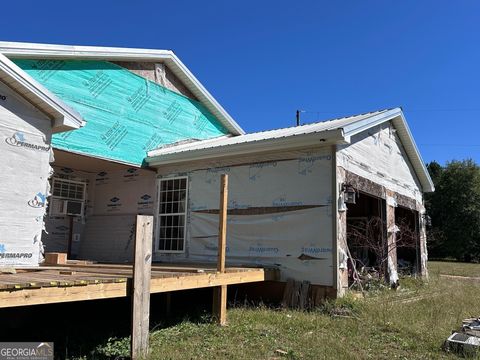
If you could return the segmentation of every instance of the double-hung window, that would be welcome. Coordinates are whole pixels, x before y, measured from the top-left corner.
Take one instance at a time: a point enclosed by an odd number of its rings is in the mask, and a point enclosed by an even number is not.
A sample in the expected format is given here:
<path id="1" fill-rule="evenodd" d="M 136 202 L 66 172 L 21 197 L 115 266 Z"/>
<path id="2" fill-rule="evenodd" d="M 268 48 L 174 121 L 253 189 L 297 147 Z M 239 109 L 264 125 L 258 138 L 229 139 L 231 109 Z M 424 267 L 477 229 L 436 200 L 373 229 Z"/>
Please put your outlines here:
<path id="1" fill-rule="evenodd" d="M 158 229 L 158 251 L 169 253 L 179 253 L 184 251 L 185 244 L 186 214 L 187 208 L 188 182 L 186 176 L 177 178 L 161 179 L 159 184 Z"/>

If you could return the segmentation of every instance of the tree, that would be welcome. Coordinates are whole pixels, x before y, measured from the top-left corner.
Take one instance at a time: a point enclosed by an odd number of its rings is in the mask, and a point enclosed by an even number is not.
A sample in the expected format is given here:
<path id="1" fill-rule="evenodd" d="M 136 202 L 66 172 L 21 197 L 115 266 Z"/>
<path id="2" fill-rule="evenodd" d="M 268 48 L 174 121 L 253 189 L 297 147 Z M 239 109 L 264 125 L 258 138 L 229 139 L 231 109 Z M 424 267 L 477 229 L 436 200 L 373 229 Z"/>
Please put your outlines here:
<path id="1" fill-rule="evenodd" d="M 460 161 L 451 161 L 443 167 L 435 162 L 428 163 L 427 167 L 434 182 L 436 190 L 431 194 L 426 194 L 426 202 L 427 214 L 432 218 L 432 226 L 429 230 L 429 252 L 432 257 L 451 257 L 465 261 L 480 260 L 480 168 L 472 159 Z"/>

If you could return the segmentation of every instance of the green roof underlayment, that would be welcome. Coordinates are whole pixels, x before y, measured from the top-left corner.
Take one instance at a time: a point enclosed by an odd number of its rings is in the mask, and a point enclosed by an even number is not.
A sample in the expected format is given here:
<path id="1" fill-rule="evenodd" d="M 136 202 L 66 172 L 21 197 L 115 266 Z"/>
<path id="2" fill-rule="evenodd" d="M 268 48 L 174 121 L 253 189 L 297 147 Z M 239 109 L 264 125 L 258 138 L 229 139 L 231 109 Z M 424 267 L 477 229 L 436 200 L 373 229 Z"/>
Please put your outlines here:
<path id="1" fill-rule="evenodd" d="M 86 126 L 76 130 L 55 134 L 52 141 L 55 148 L 136 165 L 142 165 L 146 156 L 146 152 L 155 148 L 187 139 L 206 139 L 227 134 L 228 130 L 200 103 L 169 90 L 162 86 L 137 75 L 113 63 L 102 61 L 28 60 L 20 59 L 14 61 L 17 65 L 74 109 L 78 111 L 87 122 Z"/>

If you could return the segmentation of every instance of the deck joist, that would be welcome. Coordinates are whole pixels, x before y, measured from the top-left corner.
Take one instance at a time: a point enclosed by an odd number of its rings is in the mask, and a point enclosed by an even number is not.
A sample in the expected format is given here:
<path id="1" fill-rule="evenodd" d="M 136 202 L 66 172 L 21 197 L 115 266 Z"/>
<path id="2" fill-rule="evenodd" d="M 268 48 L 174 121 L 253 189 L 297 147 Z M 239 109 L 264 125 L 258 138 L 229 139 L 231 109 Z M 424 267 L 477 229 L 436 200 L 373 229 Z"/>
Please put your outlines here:
<path id="1" fill-rule="evenodd" d="M 0 273 L 0 308 L 78 301 L 115 298 L 129 296 L 132 276 L 132 266 L 121 264 L 65 264 L 67 265 L 43 266 L 32 269 L 18 269 L 13 273 Z M 277 271 L 273 269 L 240 267 L 227 267 L 225 273 L 218 273 L 213 265 L 180 265 L 154 264 L 152 268 L 150 287 L 150 293 L 158 293 L 201 288 L 257 282 L 277 279 Z"/>

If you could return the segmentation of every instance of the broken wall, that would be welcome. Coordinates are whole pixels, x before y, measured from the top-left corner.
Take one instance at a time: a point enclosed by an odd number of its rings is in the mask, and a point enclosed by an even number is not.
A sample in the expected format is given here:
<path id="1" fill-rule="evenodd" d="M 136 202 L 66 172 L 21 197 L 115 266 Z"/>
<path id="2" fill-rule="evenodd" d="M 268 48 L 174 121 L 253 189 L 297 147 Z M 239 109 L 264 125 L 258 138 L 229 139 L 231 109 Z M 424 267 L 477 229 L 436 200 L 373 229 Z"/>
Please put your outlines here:
<path id="1" fill-rule="evenodd" d="M 17 265 L 38 265 L 42 250 L 41 235 L 43 224 L 47 198 L 49 191 L 48 179 L 51 169 L 49 164 L 51 156 L 51 120 L 7 86 L 0 82 L 0 161 L 1 165 L 0 180 L 0 266 Z"/>
<path id="2" fill-rule="evenodd" d="M 344 182 L 349 183 L 358 190 L 386 200 L 387 219 L 387 236 L 389 249 L 391 249 L 388 270 L 390 278 L 394 280 L 398 279 L 397 270 L 397 263 L 395 247 L 395 225 L 394 208 L 399 205 L 418 211 L 420 215 L 420 243 L 422 263 L 421 273 L 426 275 L 426 244 L 425 227 L 422 215 L 425 210 L 423 203 L 423 192 L 419 181 L 393 125 L 389 122 L 372 128 L 352 137 L 351 144 L 337 147 L 337 182 L 339 189 Z M 341 206 L 343 200 L 339 198 L 339 211 L 337 217 L 338 225 L 337 225 L 339 249 L 339 259 L 345 257 L 346 250 L 346 216 L 347 206 Z M 341 270 L 338 279 L 338 288 L 341 293 L 348 287 L 346 275 Z"/>

